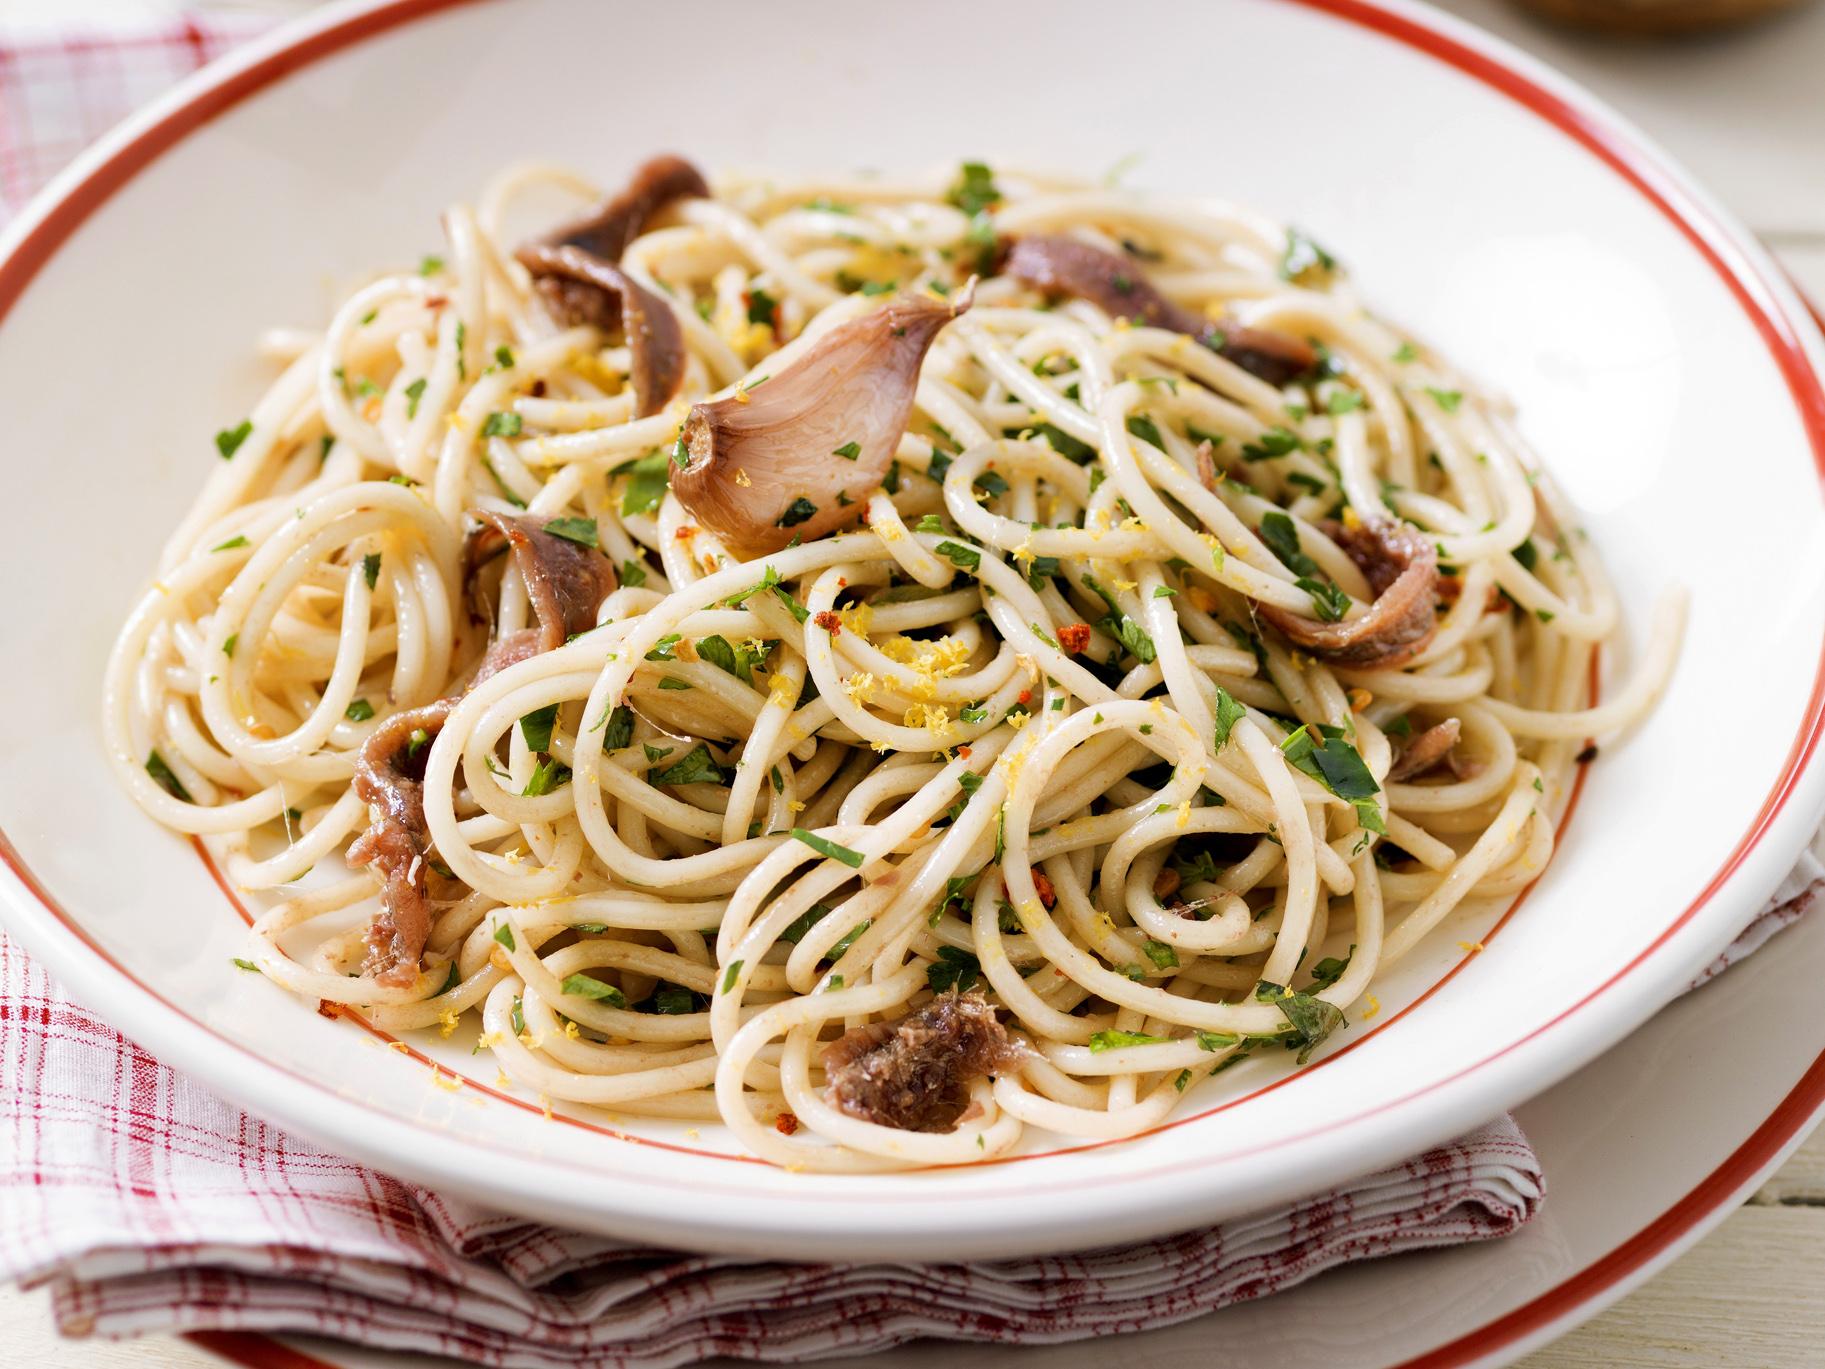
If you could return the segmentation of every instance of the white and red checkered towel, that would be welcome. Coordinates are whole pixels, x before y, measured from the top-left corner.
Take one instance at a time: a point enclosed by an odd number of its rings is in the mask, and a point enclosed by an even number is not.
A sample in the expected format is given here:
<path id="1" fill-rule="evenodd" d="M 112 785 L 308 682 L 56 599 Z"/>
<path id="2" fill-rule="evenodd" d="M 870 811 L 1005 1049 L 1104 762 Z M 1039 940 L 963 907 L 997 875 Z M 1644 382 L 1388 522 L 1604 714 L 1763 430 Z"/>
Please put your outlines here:
<path id="1" fill-rule="evenodd" d="M 1509 1118 L 1343 1189 L 1212 1229 L 1075 1255 L 954 1266 L 802 1266 L 633 1248 L 476 1210 L 310 1147 L 225 1104 L 159 1064 L 75 1004 L 0 934 L 0 1278 L 51 1286 L 59 1325 L 69 1335 L 212 1329 L 288 1330 L 502 1366 L 676 1366 L 719 1354 L 780 1363 L 864 1351 L 924 1336 L 1001 1343 L 1043 1343 L 1157 1327 L 1291 1286 L 1343 1261 L 1510 1234 L 1539 1208 L 1544 1180 L 1528 1142 Z M 258 26 L 254 21 L 192 22 L 156 32 L 0 45 L 0 219 L 84 145 L 124 114 Z M 1720 968 L 1798 917 L 1825 883 L 1823 839 Z"/>
<path id="2" fill-rule="evenodd" d="M 150 1058 L 70 1001 L 15 947 L 0 937 L 0 1275 L 52 1285 L 56 1317 L 65 1332 L 115 1335 L 206 1328 L 302 1331 L 505 1366 L 673 1366 L 720 1354 L 779 1362 L 864 1351 L 922 1336 L 1036 1344 L 1163 1325 L 1288 1286 L 1345 1260 L 1508 1234 L 1534 1213 L 1543 1192 L 1537 1161 L 1519 1129 L 1507 1119 L 1348 1188 L 1219 1227 L 1083 1254 L 965 1265 L 814 1266 L 668 1253 L 499 1217 L 375 1173 L 304 1144 L 222 1102 Z"/>

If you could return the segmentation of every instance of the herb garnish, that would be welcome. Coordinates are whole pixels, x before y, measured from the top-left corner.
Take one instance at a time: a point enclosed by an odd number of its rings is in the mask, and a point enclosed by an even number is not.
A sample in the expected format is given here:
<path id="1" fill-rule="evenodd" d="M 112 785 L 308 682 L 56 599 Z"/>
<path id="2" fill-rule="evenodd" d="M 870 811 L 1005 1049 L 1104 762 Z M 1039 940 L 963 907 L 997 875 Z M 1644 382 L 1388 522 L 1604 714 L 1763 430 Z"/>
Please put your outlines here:
<path id="1" fill-rule="evenodd" d="M 1092 1034 L 1088 1043 L 1091 1053 L 1097 1053 L 1133 1046 L 1164 1043 L 1168 1038 L 1129 1031 L 1113 1030 L 1103 1030 Z"/>
<path id="2" fill-rule="evenodd" d="M 938 959 L 927 967 L 928 986 L 935 994 L 954 989 L 959 993 L 966 992 L 980 982 L 981 968 L 978 958 L 971 952 L 943 944 L 937 951 Z"/>
<path id="3" fill-rule="evenodd" d="M 1373 799 L 1380 789 L 1358 751 L 1347 739 L 1343 728 L 1321 723 L 1316 725 L 1319 740 L 1314 741 L 1311 724 L 1302 725 L 1281 742 L 1281 750 L 1290 764 L 1319 782 L 1326 790 L 1354 805 L 1361 826 L 1369 831 L 1386 835 L 1379 807 Z"/>
<path id="4" fill-rule="evenodd" d="M 852 868 L 859 868 L 865 860 L 862 853 L 841 845 L 810 831 L 795 827 L 790 832 L 791 836 L 820 854 L 835 859 Z"/>
<path id="5" fill-rule="evenodd" d="M 614 1008 L 626 1008 L 625 997 L 620 989 L 582 973 L 575 973 L 566 977 L 560 984 L 561 992 L 566 995 L 588 998 Z"/>
<path id="6" fill-rule="evenodd" d="M 236 451 L 252 432 L 251 419 L 243 421 L 234 428 L 220 431 L 215 436 L 214 440 L 222 460 L 231 459 Z"/>
<path id="7" fill-rule="evenodd" d="M 149 752 L 145 766 L 145 770 L 155 783 L 179 800 L 188 803 L 194 803 L 193 798 L 156 749 Z"/>
<path id="8" fill-rule="evenodd" d="M 560 517 L 549 520 L 544 526 L 544 531 L 549 534 L 589 548 L 600 548 L 598 527 L 595 519 L 583 517 Z"/>
<path id="9" fill-rule="evenodd" d="M 1297 1063 L 1305 1064 L 1313 1051 L 1338 1027 L 1345 1024 L 1344 1013 L 1334 1005 L 1308 994 L 1263 980 L 1255 990 L 1256 1001 L 1277 1006 L 1293 1030 L 1288 1041 L 1289 1048 L 1298 1048 Z"/>
<path id="10" fill-rule="evenodd" d="M 782 528 L 788 528 L 806 522 L 818 513 L 817 505 L 802 495 L 792 501 L 778 519 L 776 525 Z"/>

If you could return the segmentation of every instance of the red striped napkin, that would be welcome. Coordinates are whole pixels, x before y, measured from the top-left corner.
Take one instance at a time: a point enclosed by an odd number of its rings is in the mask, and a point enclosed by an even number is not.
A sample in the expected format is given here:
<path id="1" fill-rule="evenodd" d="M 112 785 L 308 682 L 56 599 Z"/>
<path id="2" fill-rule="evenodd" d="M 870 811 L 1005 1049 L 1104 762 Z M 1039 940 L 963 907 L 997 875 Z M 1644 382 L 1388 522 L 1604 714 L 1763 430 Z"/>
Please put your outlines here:
<path id="1" fill-rule="evenodd" d="M 808 1266 L 656 1251 L 498 1216 L 375 1173 L 301 1142 L 227 1105 L 146 1055 L 70 1000 L 12 943 L 0 938 L 0 1276 L 51 1286 L 56 1317 L 65 1333 L 111 1335 L 205 1328 L 302 1332 L 504 1366 L 674 1366 L 720 1354 L 778 1363 L 874 1349 L 922 1336 L 1005 1343 L 1044 1343 L 1160 1326 L 1292 1285 L 1342 1261 L 1505 1235 L 1532 1216 L 1544 1192 L 1537 1160 L 1511 1119 L 1335 1192 L 1220 1226 L 1164 1239 L 1041 1259 L 935 1266 Z"/>
<path id="2" fill-rule="evenodd" d="M 1501 1237 L 1530 1219 L 1544 1196 L 1539 1162 L 1511 1118 L 1342 1189 L 1238 1221 L 1158 1240 L 1040 1259 L 934 1266 L 805 1266 L 635 1248 L 488 1213 L 359 1167 L 301 1142 L 229 1106 L 162 1066 L 73 1002 L 0 934 L 0 1278 L 51 1287 L 58 1325 L 69 1336 L 230 1329 L 299 1332 L 501 1366 L 680 1366 L 719 1354 L 780 1363 L 875 1349 L 923 1336 L 1008 1344 L 1041 1344 L 1162 1326 L 1291 1286 L 1339 1263 L 1420 1248 Z M 157 31 L 0 44 L 0 216 L 11 212 L 85 144 L 167 85 L 257 29 L 258 21 L 192 21 Z M 1718 969 L 1799 916 L 1825 881 L 1825 864 L 1810 856 Z"/>

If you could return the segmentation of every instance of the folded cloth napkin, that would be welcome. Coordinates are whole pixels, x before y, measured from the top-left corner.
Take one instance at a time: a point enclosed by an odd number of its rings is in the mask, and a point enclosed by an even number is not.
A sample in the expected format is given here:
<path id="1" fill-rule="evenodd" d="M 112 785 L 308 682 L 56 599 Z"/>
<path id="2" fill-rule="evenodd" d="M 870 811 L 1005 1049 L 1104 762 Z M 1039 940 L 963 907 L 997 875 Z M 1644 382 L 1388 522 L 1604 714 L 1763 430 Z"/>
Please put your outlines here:
<path id="1" fill-rule="evenodd" d="M 229 1106 L 156 1062 L 68 998 L 0 934 L 0 1278 L 51 1286 L 58 1325 L 69 1335 L 222 1329 L 295 1331 L 503 1366 L 674 1366 L 722 1355 L 781 1363 L 877 1349 L 922 1336 L 1011 1344 L 1046 1343 L 1161 1326 L 1291 1286 L 1341 1262 L 1510 1234 L 1536 1212 L 1545 1190 L 1537 1157 L 1507 1117 L 1397 1167 L 1320 1196 L 1208 1229 L 1077 1254 L 976 1264 L 807 1266 L 642 1249 L 503 1217 L 386 1177 L 305 1144 Z M 92 138 L 175 80 L 265 24 L 255 17 L 186 21 L 160 30 L 0 43 L 0 219 L 12 211 Z M 1825 881 L 1823 839 L 1746 934 L 1705 978 L 1801 916 Z"/>
<path id="2" fill-rule="evenodd" d="M 13 944 L 0 937 L 0 1276 L 51 1285 L 62 1330 L 113 1335 L 206 1328 L 292 1330 L 506 1366 L 674 1366 L 719 1354 L 780 1362 L 859 1352 L 923 1336 L 1010 1343 L 1043 1343 L 1163 1325 L 1292 1285 L 1342 1261 L 1506 1234 L 1528 1219 L 1542 1200 L 1542 1174 L 1525 1137 L 1508 1118 L 1397 1167 L 1324 1195 L 1212 1228 L 1088 1253 L 978 1264 L 810 1266 L 646 1250 L 489 1213 L 395 1180 L 309 1146 L 232 1108 L 150 1058 L 72 1002 Z"/>

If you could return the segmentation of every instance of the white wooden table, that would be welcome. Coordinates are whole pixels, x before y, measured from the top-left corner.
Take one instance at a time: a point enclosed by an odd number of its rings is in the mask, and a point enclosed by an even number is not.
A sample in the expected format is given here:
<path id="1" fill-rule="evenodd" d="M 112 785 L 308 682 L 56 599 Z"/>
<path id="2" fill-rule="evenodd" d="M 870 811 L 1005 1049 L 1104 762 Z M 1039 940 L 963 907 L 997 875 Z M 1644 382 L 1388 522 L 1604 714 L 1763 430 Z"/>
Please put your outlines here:
<path id="1" fill-rule="evenodd" d="M 1578 37 L 1539 26 L 1500 0 L 1444 0 L 1445 7 L 1518 43 L 1608 99 L 1672 152 L 1771 246 L 1804 290 L 1825 305 L 1825 0 L 1761 26 L 1704 42 L 1635 45 Z M 1606 1313 L 1525 1362 L 1525 1369 L 1667 1369 L 1671 1366 L 1729 1366 L 1733 1369 L 1812 1369 L 1825 1363 L 1825 1132 L 1820 1133 L 1741 1209 L 1692 1251 Z M 218 1369 L 221 1362 L 171 1337 L 116 1344 L 60 1341 L 51 1330 L 45 1296 L 0 1288 L 0 1364 L 10 1369 Z M 167 0 L 0 0 L 0 25 L 69 23 L 79 18 L 122 20 L 166 14 L 179 6 Z M 285 11 L 298 0 L 194 0 L 188 7 Z"/>

